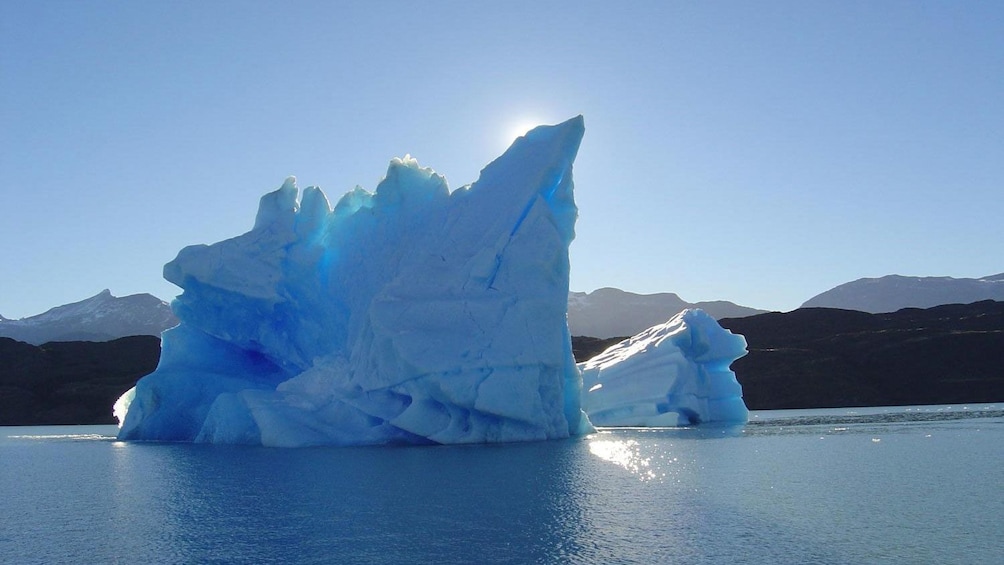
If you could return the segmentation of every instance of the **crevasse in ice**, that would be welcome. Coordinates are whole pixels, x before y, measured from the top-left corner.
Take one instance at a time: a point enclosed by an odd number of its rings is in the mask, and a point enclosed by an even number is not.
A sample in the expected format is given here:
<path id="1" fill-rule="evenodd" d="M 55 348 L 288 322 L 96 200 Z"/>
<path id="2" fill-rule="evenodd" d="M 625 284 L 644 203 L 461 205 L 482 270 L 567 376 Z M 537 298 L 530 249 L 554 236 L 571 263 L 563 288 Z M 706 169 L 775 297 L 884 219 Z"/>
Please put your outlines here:
<path id="1" fill-rule="evenodd" d="M 572 166 L 584 129 L 579 116 L 559 125 L 533 129 L 484 169 L 475 184 L 450 192 L 443 178 L 409 158 L 395 159 L 373 194 L 357 187 L 331 207 L 322 191 L 310 186 L 300 197 L 293 178 L 262 198 L 253 230 L 230 240 L 185 248 L 164 269 L 165 278 L 184 289 L 172 306 L 182 323 L 163 334 L 161 360 L 156 371 L 140 380 L 116 405 L 116 413 L 125 413 L 118 438 L 289 446 L 400 443 L 465 443 L 562 438 L 591 429 L 580 408 L 581 379 L 573 358 L 566 321 L 569 266 L 568 257 L 577 211 L 573 198 Z"/>
<path id="2" fill-rule="evenodd" d="M 681 312 L 663 324 L 654 326 L 610 348 L 579 366 L 583 375 L 582 406 L 595 426 L 683 426 L 703 423 L 742 424 L 748 420 L 748 411 L 742 399 L 742 390 L 729 364 L 747 353 L 745 338 L 725 330 L 709 315 L 699 309 L 689 309 Z"/>

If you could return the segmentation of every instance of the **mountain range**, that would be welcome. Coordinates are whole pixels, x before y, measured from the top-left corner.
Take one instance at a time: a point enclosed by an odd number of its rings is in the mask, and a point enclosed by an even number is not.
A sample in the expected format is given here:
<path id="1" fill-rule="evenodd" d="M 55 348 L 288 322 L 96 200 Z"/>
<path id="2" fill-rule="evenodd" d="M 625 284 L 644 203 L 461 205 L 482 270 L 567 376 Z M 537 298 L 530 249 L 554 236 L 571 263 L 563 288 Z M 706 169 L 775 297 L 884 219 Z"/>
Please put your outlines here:
<path id="1" fill-rule="evenodd" d="M 966 304 L 986 300 L 1004 301 L 1004 273 L 976 279 L 944 277 L 918 277 L 891 275 L 875 278 L 864 278 L 840 285 L 810 299 L 803 304 L 802 308 L 815 307 L 835 308 L 873 313 L 883 313 L 894 312 L 904 308 L 928 308 L 945 304 Z"/>
<path id="2" fill-rule="evenodd" d="M 159 336 L 162 331 L 179 323 L 166 302 L 149 294 L 138 294 L 115 298 L 107 288 L 94 296 L 79 302 L 58 306 L 38 315 L 11 321 L 0 316 L 0 336 L 35 345 L 40 345 L 47 342 L 68 341 L 107 341 L 127 336 L 146 335 Z"/>
<path id="3" fill-rule="evenodd" d="M 53 308 L 42 314 L 15 320 L 0 317 L 0 336 L 36 345 L 58 341 L 106 341 L 133 335 L 157 335 L 178 323 L 167 302 L 149 294 L 138 294 L 122 297 L 114 297 L 107 289 L 90 298 Z M 802 308 L 824 307 L 873 313 L 894 312 L 903 308 L 927 308 L 944 304 L 966 304 L 984 300 L 1004 301 L 1004 273 L 976 279 L 944 277 L 913 277 L 890 275 L 878 278 L 865 278 L 837 286 L 806 301 Z M 570 292 L 568 302 L 568 322 L 571 335 L 603 339 L 631 336 L 666 320 L 686 308 L 701 308 L 716 319 L 746 317 L 767 312 L 726 301 L 687 302 L 674 293 L 639 294 L 612 288 L 602 288 L 590 293 Z"/>
<path id="4" fill-rule="evenodd" d="M 614 288 L 602 288 L 590 293 L 570 292 L 568 304 L 568 325 L 572 335 L 605 338 L 634 335 L 657 324 L 662 323 L 686 308 L 700 308 L 716 319 L 725 317 L 736 318 L 767 312 L 725 301 L 715 301 L 688 303 L 674 293 L 638 294 Z"/>

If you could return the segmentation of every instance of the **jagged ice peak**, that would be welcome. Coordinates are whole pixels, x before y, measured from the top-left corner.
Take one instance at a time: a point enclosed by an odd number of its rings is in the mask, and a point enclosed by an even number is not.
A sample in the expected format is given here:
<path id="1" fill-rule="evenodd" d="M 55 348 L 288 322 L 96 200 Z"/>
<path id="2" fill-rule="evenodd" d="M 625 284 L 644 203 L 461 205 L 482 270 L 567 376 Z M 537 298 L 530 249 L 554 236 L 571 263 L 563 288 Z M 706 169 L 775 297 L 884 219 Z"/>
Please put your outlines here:
<path id="1" fill-rule="evenodd" d="M 164 333 L 161 365 L 118 402 L 116 412 L 123 416 L 120 438 L 297 446 L 390 443 L 452 443 L 533 440 L 565 437 L 591 429 L 579 406 L 580 376 L 574 364 L 565 316 L 568 288 L 568 253 L 577 214 L 573 196 L 572 164 L 584 131 L 582 117 L 532 130 L 484 169 L 474 185 L 450 192 L 444 178 L 408 157 L 391 161 L 387 174 L 372 193 L 356 188 L 331 206 L 321 189 L 309 187 L 300 195 L 293 178 L 262 198 L 252 231 L 217 244 L 186 247 L 164 270 L 165 277 L 185 290 L 172 305 L 182 324 Z"/>

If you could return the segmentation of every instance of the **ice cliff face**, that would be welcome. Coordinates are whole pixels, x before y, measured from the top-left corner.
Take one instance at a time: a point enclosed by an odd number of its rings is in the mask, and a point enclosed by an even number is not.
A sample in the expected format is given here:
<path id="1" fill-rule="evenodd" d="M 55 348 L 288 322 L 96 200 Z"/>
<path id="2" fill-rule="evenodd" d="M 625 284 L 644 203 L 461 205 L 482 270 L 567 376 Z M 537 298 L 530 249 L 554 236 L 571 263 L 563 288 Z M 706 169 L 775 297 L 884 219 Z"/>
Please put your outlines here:
<path id="1" fill-rule="evenodd" d="M 747 354 L 745 339 L 722 328 L 710 315 L 699 309 L 687 309 L 663 324 L 654 326 L 612 347 L 581 365 L 583 377 L 582 406 L 593 424 L 599 426 L 676 426 L 706 423 L 746 423 L 748 411 L 743 401 L 741 388 L 729 366 L 733 361 Z"/>
<path id="2" fill-rule="evenodd" d="M 580 377 L 573 358 L 566 321 L 569 270 L 568 257 L 577 211 L 573 198 L 572 165 L 584 130 L 581 116 L 556 126 L 537 128 L 515 142 L 505 154 L 487 166 L 476 183 L 451 193 L 443 178 L 409 158 L 395 159 L 373 194 L 357 188 L 331 207 L 322 191 L 310 186 L 300 198 L 293 178 L 263 198 L 252 231 L 221 243 L 187 247 L 164 270 L 165 277 L 185 290 L 172 305 L 181 325 L 164 333 L 160 365 L 117 403 L 115 412 L 125 415 L 119 438 L 292 446 L 397 443 L 456 443 L 533 440 L 567 437 L 590 429 L 580 409 Z"/>

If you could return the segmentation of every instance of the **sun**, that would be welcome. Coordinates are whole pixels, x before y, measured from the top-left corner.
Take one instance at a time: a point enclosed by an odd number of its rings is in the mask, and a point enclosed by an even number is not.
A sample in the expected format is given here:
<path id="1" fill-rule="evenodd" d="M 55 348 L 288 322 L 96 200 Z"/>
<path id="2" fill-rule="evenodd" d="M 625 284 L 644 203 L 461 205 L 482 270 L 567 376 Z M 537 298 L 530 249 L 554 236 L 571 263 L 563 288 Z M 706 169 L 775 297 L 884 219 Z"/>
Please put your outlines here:
<path id="1" fill-rule="evenodd" d="M 512 144 L 517 138 L 522 136 L 534 128 L 544 123 L 545 122 L 527 119 L 525 119 L 514 123 L 513 125 L 506 130 L 505 139 L 505 144 L 508 145 Z"/>

